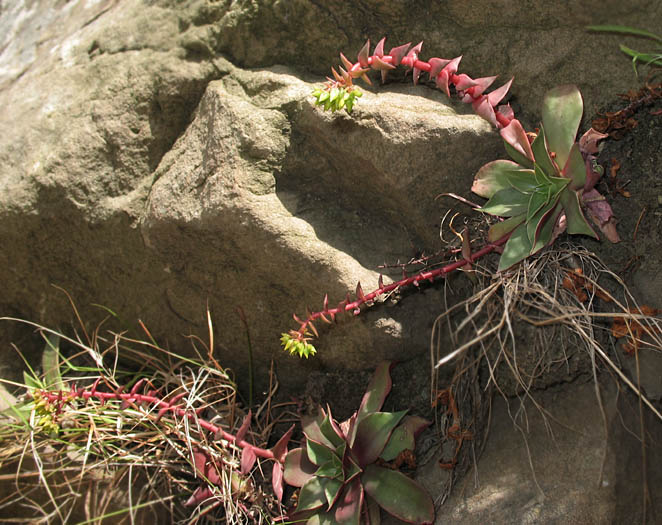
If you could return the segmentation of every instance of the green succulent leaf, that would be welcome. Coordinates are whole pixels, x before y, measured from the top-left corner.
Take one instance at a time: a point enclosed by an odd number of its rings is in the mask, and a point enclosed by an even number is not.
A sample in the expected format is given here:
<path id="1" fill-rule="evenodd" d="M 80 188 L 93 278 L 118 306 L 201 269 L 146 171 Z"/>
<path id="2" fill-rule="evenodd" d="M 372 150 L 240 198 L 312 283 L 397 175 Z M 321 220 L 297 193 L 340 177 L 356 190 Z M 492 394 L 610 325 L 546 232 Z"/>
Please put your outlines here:
<path id="1" fill-rule="evenodd" d="M 287 484 L 297 487 L 301 487 L 310 479 L 314 476 L 317 466 L 310 461 L 302 448 L 297 448 L 288 452 L 285 458 L 283 478 Z"/>
<path id="2" fill-rule="evenodd" d="M 544 127 L 541 124 L 541 128 L 537 136 L 532 143 L 531 146 L 535 159 L 535 163 L 547 174 L 551 177 L 557 175 L 558 171 L 551 159 L 549 155 L 547 144 L 545 137 Z"/>
<path id="3" fill-rule="evenodd" d="M 511 232 L 526 220 L 526 214 L 524 213 L 493 224 L 488 231 L 488 240 L 491 242 L 495 242 Z"/>
<path id="4" fill-rule="evenodd" d="M 430 497 L 420 485 L 400 472 L 373 465 L 369 465 L 361 477 L 361 481 L 366 494 L 372 498 L 376 503 L 390 514 L 401 520 L 411 523 L 428 524 L 434 521 L 434 504 Z"/>
<path id="5" fill-rule="evenodd" d="M 296 510 L 298 512 L 318 509 L 327 503 L 327 500 L 325 492 L 325 485 L 329 480 L 325 478 L 313 477 L 305 483 L 300 490 Z"/>
<path id="6" fill-rule="evenodd" d="M 585 218 L 580 206 L 578 193 L 570 190 L 567 190 L 561 196 L 561 201 L 566 217 L 567 232 L 570 234 L 583 234 L 598 239 L 598 236 L 588 223 Z"/>
<path id="7" fill-rule="evenodd" d="M 538 185 L 538 187 L 542 187 L 551 185 L 552 183 L 551 177 L 547 175 L 537 163 L 534 167 L 534 177 Z"/>
<path id="8" fill-rule="evenodd" d="M 328 479 L 323 485 L 324 492 L 327 503 L 327 511 L 330 511 L 337 499 L 343 486 L 343 482 L 335 479 Z"/>
<path id="9" fill-rule="evenodd" d="M 563 210 L 561 203 L 557 200 L 554 206 L 550 208 L 545 217 L 539 223 L 535 241 L 531 251 L 532 254 L 536 253 L 551 242 L 554 231 L 554 227 L 556 224 L 559 217 Z"/>
<path id="10" fill-rule="evenodd" d="M 321 466 L 332 460 L 333 456 L 335 456 L 334 450 L 309 438 L 306 441 L 306 452 L 309 460 L 317 466 Z"/>
<path id="11" fill-rule="evenodd" d="M 515 188 L 523 192 L 532 191 L 535 187 L 535 181 L 531 170 L 523 168 L 515 162 L 507 160 L 496 160 L 485 165 L 479 170 L 475 176 L 471 191 L 489 200 L 495 193 L 506 188 Z"/>
<path id="12" fill-rule="evenodd" d="M 532 247 L 530 254 L 534 253 L 533 249 L 536 243 L 539 233 L 549 217 L 550 212 L 555 208 L 558 202 L 558 195 L 554 200 L 545 203 L 544 207 L 540 208 L 536 214 L 532 217 L 530 221 L 527 220 L 527 234 Z"/>
<path id="13" fill-rule="evenodd" d="M 568 159 L 563 169 L 563 176 L 570 179 L 570 189 L 577 191 L 578 190 L 583 189 L 586 183 L 586 165 L 579 148 L 579 144 L 575 143 L 570 150 Z"/>
<path id="14" fill-rule="evenodd" d="M 320 432 L 326 439 L 330 443 L 335 447 L 344 446 L 345 444 L 345 439 L 339 434 L 340 430 L 333 420 L 332 420 L 330 408 L 327 406 L 327 413 L 323 420 L 319 426 Z"/>
<path id="15" fill-rule="evenodd" d="M 375 462 L 383 451 L 391 436 L 393 430 L 400 422 L 405 415 L 406 411 L 394 412 L 396 413 L 377 412 L 366 415 L 357 425 L 357 429 L 352 451 L 358 462 L 361 467 L 369 464 Z"/>
<path id="16" fill-rule="evenodd" d="M 566 163 L 577 133 L 583 112 L 583 103 L 581 95 L 577 87 L 573 85 L 563 85 L 552 89 L 546 93 L 543 103 L 542 114 L 542 120 L 549 150 L 555 153 L 555 163 L 562 168 Z"/>
<path id="17" fill-rule="evenodd" d="M 342 481 L 343 477 L 343 471 L 342 462 L 340 458 L 334 455 L 331 459 L 320 466 L 316 471 L 314 475 L 318 477 L 323 477 L 337 479 Z"/>
<path id="18" fill-rule="evenodd" d="M 350 454 L 347 454 L 344 459 L 344 478 L 346 483 L 352 481 L 356 476 L 362 472 L 361 468 L 358 466 Z"/>
<path id="19" fill-rule="evenodd" d="M 526 213 L 528 209 L 529 195 L 525 194 L 514 188 L 506 188 L 495 193 L 482 208 L 479 208 L 480 211 L 496 216 L 509 217 Z"/>
<path id="20" fill-rule="evenodd" d="M 418 433 L 431 423 L 430 422 L 417 416 L 406 416 L 401 424 L 395 428 L 386 446 L 379 457 L 385 461 L 391 461 L 397 458 L 400 453 L 406 450 L 415 450 L 415 438 Z"/>
<path id="21" fill-rule="evenodd" d="M 549 191 L 549 187 L 533 193 L 530 197 L 527 212 L 526 219 L 527 223 L 533 220 L 536 214 L 546 205 L 547 205 L 551 196 Z"/>
<path id="22" fill-rule="evenodd" d="M 306 525 L 338 525 L 333 512 L 324 512 L 322 513 L 317 513 L 312 516 L 306 521 Z"/>
<path id="23" fill-rule="evenodd" d="M 515 229 L 506 243 L 499 262 L 498 271 L 502 271 L 507 269 L 526 258 L 531 252 L 532 246 L 527 233 L 527 223 L 524 222 Z"/>

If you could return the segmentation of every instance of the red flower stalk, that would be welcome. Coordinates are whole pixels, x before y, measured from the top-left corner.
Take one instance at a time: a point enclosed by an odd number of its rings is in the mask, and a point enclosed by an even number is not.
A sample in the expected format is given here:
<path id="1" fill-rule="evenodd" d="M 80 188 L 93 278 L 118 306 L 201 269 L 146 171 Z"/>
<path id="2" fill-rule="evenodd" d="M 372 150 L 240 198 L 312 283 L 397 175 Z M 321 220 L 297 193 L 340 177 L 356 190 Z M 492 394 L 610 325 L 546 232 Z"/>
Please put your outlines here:
<path id="1" fill-rule="evenodd" d="M 145 394 L 140 392 L 145 383 L 144 378 L 136 382 L 129 392 L 123 392 L 123 387 L 114 392 L 106 392 L 98 391 L 99 379 L 89 388 L 77 388 L 72 384 L 70 391 L 38 391 L 35 396 L 48 403 L 52 406 L 57 417 L 66 405 L 77 399 L 88 400 L 92 398 L 99 400 L 102 406 L 109 401 L 121 401 L 120 409 L 124 410 L 131 405 L 150 405 L 158 409 L 154 422 L 158 423 L 164 415 L 170 414 L 176 417 L 189 419 L 214 435 L 216 440 L 224 440 L 243 450 L 239 468 L 242 474 L 247 474 L 253 467 L 258 457 L 274 461 L 272 481 L 274 492 L 280 500 L 283 492 L 282 474 L 283 470 L 283 463 L 294 427 L 294 424 L 271 449 L 264 449 L 253 445 L 244 439 L 250 425 L 251 415 L 250 410 L 236 434 L 229 433 L 217 425 L 199 417 L 205 407 L 195 410 L 185 408 L 179 403 L 187 393 L 180 393 L 168 400 L 162 399 L 153 389 Z M 196 472 L 212 484 L 220 485 L 221 481 L 215 460 L 204 450 L 198 449 L 193 452 Z M 198 504 L 212 495 L 212 491 L 206 485 L 198 488 L 186 503 L 188 505 Z"/>
<path id="2" fill-rule="evenodd" d="M 378 288 L 368 294 L 364 294 L 360 283 L 357 284 L 355 300 L 351 300 L 350 294 L 334 308 L 328 308 L 328 295 L 325 295 L 322 311 L 308 312 L 306 318 L 302 320 L 294 313 L 293 318 L 300 325 L 298 329 L 282 334 L 281 342 L 285 349 L 292 354 L 296 353 L 301 357 L 307 357 L 316 353 L 315 347 L 309 342 L 314 334 L 318 338 L 318 333 L 313 321 L 320 319 L 327 323 L 331 323 L 339 315 L 350 311 L 355 315 L 359 315 L 361 311 L 360 307 L 365 304 L 370 305 L 377 298 L 394 290 L 412 285 L 417 286 L 423 281 L 433 282 L 436 278 L 444 276 L 464 266 L 469 265 L 485 255 L 489 254 L 508 240 L 510 233 L 495 241 L 485 245 L 479 250 L 472 254 L 470 250 L 467 235 L 462 250 L 463 259 L 459 260 L 440 268 L 424 271 L 384 286 L 381 274 L 378 283 Z"/>
<path id="3" fill-rule="evenodd" d="M 326 109 L 338 110 L 345 108 L 350 112 L 357 96 L 361 94 L 353 87 L 353 79 L 360 78 L 371 84 L 367 72 L 372 69 L 381 71 L 382 81 L 386 79 L 388 71 L 402 65 L 412 70 L 414 84 L 418 83 L 421 72 L 427 73 L 430 81 L 432 81 L 450 97 L 450 87 L 453 85 L 463 103 L 470 103 L 477 114 L 498 128 L 506 127 L 515 116 L 510 105 L 497 106 L 508 92 L 513 79 L 497 89 L 485 95 L 485 91 L 494 81 L 497 76 L 474 79 L 465 74 L 457 74 L 461 56 L 451 59 L 431 58 L 427 61 L 420 60 L 419 56 L 423 41 L 412 48 L 410 43 L 392 48 L 388 54 L 384 54 L 384 46 L 385 38 L 381 38 L 371 56 L 369 39 L 358 54 L 357 62 L 353 63 L 341 53 L 340 57 L 344 67 L 339 67 L 339 72 L 332 68 L 333 78 L 328 78 L 325 87 L 314 92 L 318 104 L 324 105 Z"/>

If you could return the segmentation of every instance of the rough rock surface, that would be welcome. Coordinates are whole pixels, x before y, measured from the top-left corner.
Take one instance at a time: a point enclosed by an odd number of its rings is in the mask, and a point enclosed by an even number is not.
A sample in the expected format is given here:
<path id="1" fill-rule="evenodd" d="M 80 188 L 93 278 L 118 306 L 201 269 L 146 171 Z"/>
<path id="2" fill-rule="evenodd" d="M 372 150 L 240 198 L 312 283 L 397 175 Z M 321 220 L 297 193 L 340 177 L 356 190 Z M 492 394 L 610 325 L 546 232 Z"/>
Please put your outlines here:
<path id="1" fill-rule="evenodd" d="M 473 5 L 457 2 L 413 6 L 408 2 L 310 2 L 306 1 L 68 2 L 42 0 L 3 7 L 0 14 L 3 41 L 0 62 L 0 220 L 1 313 L 65 328 L 72 317 L 65 295 L 50 285 L 60 286 L 71 294 L 90 327 L 106 314 L 91 304 L 104 304 L 120 317 L 114 329 L 134 328 L 140 318 L 160 341 L 186 352 L 181 334 L 206 334 L 205 308 L 210 305 L 221 361 L 242 371 L 246 363 L 245 334 L 234 309 L 240 305 L 247 313 L 258 365 L 257 378 L 264 378 L 272 355 L 287 364 L 286 382 L 301 383 L 310 369 L 330 366 L 367 367 L 381 358 L 426 351 L 429 325 L 440 301 L 418 299 L 346 324 L 321 342 L 324 352 L 314 364 L 285 361 L 275 340 L 290 324 L 289 313 L 319 304 L 325 291 L 338 300 L 360 280 L 366 289 L 376 281 L 375 265 L 434 247 L 444 206 L 433 199 L 444 190 L 466 194 L 475 169 L 502 154 L 497 134 L 469 110 L 433 91 L 397 83 L 364 97 L 354 119 L 314 110 L 307 93 L 336 60 L 338 50 L 352 55 L 367 37 L 387 36 L 393 45 L 415 38 L 426 39 L 423 57 L 465 55 L 463 70 L 475 76 L 497 73 L 516 77 L 513 102 L 534 116 L 544 89 L 571 80 L 582 87 L 589 112 L 628 82 L 627 60 L 618 54 L 614 38 L 584 33 L 583 25 L 614 20 L 646 28 L 661 8 L 657 2 L 583 4 L 568 9 L 540 2 L 530 6 Z"/>
<path id="2" fill-rule="evenodd" d="M 603 388 L 601 394 L 607 419 L 603 422 L 593 383 L 579 383 L 534 393 L 531 399 L 505 400 L 497 395 L 492 408 L 491 427 L 485 449 L 475 468 L 455 485 L 449 497 L 437 510 L 436 524 L 451 523 L 463 524 L 489 523 L 497 525 L 550 523 L 567 524 L 644 523 L 643 502 L 642 454 L 638 408 L 629 396 L 619 395 L 613 387 Z M 648 485 L 653 494 L 661 482 L 659 469 L 660 447 L 654 445 L 662 436 L 662 424 L 646 413 Z M 439 468 L 434 459 L 420 468 L 416 478 L 438 499 L 443 495 L 448 471 Z M 655 523 L 658 504 L 649 502 L 646 523 Z M 390 525 L 402 522 L 389 518 L 383 522 Z"/>

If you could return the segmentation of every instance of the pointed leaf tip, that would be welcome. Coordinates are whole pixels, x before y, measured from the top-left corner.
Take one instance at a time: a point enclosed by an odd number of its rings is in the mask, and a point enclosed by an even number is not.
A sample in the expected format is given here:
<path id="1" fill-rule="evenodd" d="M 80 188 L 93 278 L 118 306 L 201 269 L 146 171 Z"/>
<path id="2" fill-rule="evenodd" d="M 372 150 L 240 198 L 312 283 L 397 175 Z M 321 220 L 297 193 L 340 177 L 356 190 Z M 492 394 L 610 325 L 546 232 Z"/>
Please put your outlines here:
<path id="1" fill-rule="evenodd" d="M 370 40 L 367 40 L 363 47 L 359 52 L 357 57 L 359 62 L 362 67 L 369 67 L 369 59 L 368 61 L 369 56 Z"/>
<path id="2" fill-rule="evenodd" d="M 385 38 L 387 37 L 383 37 L 378 43 L 375 48 L 374 53 L 374 55 L 381 58 L 384 54 L 384 48 Z"/>

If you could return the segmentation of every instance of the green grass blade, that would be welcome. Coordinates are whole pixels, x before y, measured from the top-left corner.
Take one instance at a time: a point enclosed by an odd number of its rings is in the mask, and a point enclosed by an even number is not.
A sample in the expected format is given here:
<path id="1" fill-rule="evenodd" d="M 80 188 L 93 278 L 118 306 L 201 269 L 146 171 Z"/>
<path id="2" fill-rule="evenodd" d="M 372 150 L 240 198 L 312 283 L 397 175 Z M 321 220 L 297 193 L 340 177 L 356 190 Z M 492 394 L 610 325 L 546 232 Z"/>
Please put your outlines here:
<path id="1" fill-rule="evenodd" d="M 660 36 L 651 32 L 627 26 L 615 25 L 591 25 L 586 28 L 591 31 L 613 33 L 624 34 L 649 38 L 657 41 L 662 42 L 662 36 Z"/>

